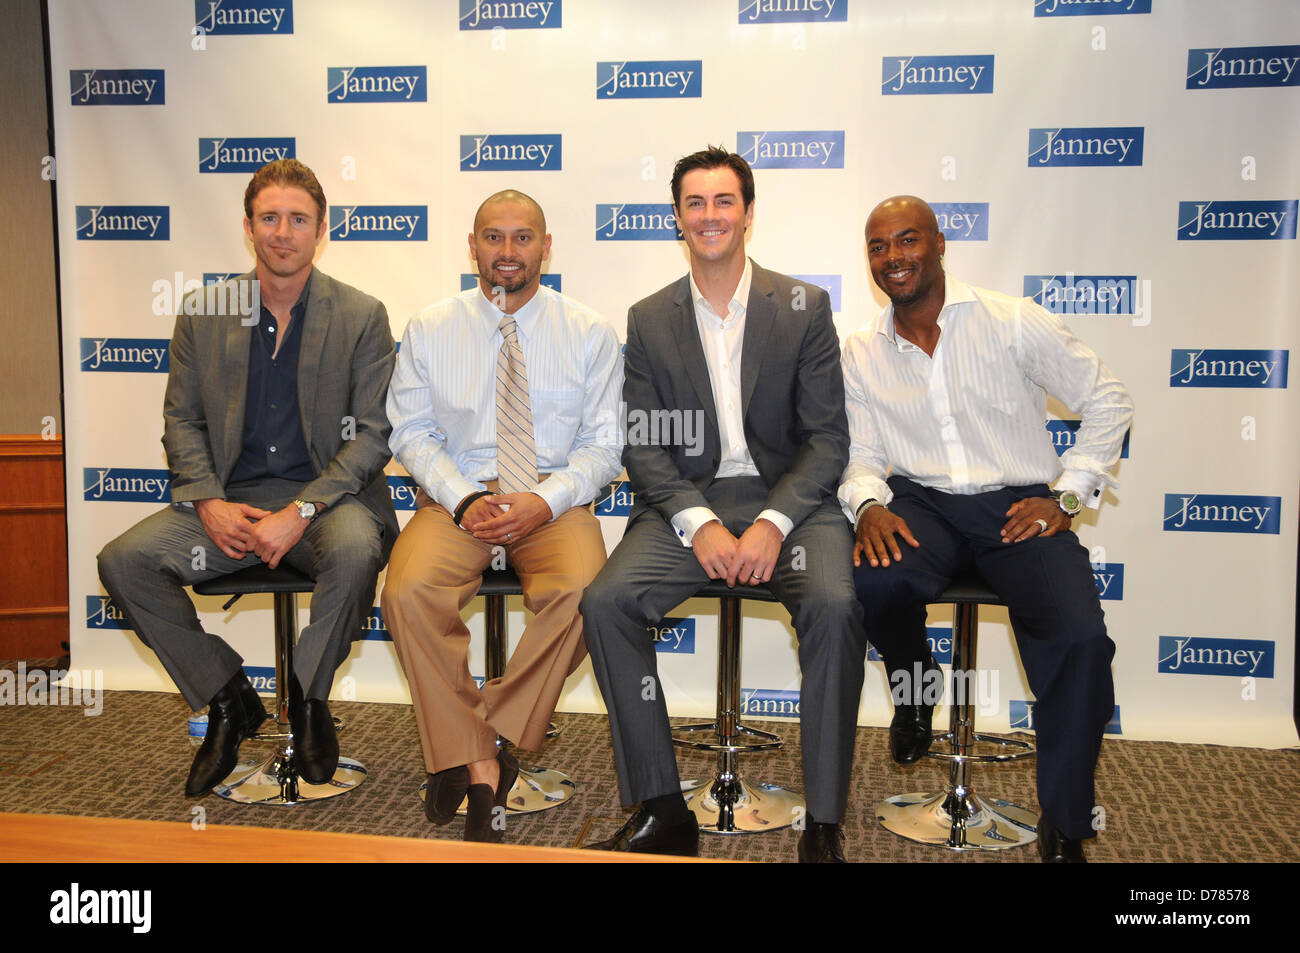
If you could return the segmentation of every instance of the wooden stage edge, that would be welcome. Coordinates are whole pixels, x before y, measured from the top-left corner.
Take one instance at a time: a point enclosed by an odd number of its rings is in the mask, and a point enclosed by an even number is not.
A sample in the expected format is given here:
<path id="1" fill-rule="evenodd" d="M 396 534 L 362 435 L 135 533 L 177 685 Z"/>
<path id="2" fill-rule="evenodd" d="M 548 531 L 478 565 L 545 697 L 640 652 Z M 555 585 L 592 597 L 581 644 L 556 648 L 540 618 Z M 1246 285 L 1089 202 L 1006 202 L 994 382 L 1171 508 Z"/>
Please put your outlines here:
<path id="1" fill-rule="evenodd" d="M 246 863 L 252 856 L 265 861 L 299 863 L 696 863 L 696 859 L 649 855 L 615 854 L 572 849 L 503 844 L 495 845 L 446 840 L 212 825 L 197 830 L 187 823 L 33 814 L 0 813 L 0 856 L 5 862 L 52 863 Z"/>

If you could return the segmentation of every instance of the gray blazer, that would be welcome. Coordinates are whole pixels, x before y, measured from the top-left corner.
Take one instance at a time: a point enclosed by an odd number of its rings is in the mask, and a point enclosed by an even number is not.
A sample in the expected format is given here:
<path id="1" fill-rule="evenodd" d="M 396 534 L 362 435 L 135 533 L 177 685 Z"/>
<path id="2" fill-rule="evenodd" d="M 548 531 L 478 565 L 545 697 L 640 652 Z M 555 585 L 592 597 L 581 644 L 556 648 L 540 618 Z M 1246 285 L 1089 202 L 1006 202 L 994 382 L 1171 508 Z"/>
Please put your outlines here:
<path id="1" fill-rule="evenodd" d="M 399 531 L 383 469 L 390 458 L 385 400 L 396 352 L 383 303 L 313 268 L 310 293 L 303 324 L 297 383 L 302 429 L 316 477 L 302 490 L 302 498 L 331 506 L 353 496 L 381 519 L 390 543 Z M 178 314 L 170 350 L 170 368 L 164 406 L 164 445 L 171 474 L 171 496 L 174 503 L 225 496 L 225 487 L 241 454 L 252 329 L 237 316 L 186 314 Z M 238 280 L 255 279 L 254 271 Z"/>
<path id="2" fill-rule="evenodd" d="M 848 457 L 849 444 L 839 344 L 826 291 L 754 265 L 746 315 L 741 372 L 744 431 L 750 453 L 769 492 L 764 505 L 787 515 L 796 526 L 828 499 L 832 501 Z M 628 316 L 624 394 L 628 413 L 663 411 L 703 412 L 705 419 L 703 452 L 691 457 L 685 445 L 626 445 L 622 458 L 637 497 L 628 524 L 654 509 L 667 521 L 687 507 L 708 505 L 702 491 L 712 482 L 721 459 L 721 438 L 707 364 L 695 317 L 688 276 L 632 306 Z"/>

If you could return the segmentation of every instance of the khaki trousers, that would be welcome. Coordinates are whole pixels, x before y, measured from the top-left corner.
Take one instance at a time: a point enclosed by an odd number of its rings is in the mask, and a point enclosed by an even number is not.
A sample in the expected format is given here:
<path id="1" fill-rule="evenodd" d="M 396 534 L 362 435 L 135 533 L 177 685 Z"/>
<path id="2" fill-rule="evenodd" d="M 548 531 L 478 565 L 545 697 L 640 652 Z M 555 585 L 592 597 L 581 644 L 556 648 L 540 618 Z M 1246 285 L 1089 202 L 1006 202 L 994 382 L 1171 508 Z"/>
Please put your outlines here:
<path id="1" fill-rule="evenodd" d="M 448 512 L 420 491 L 415 514 L 400 534 L 391 556 L 381 601 L 382 611 L 409 684 L 427 771 L 431 773 L 493 757 L 498 734 L 527 750 L 539 749 L 565 681 L 586 656 L 579 605 L 584 590 L 606 561 L 605 547 L 597 519 L 584 507 L 574 507 L 505 548 L 506 557 L 521 579 L 525 605 L 533 614 L 502 676 L 477 688 L 468 669 L 469 633 L 460 612 L 476 595 L 495 548 L 457 526 Z"/>

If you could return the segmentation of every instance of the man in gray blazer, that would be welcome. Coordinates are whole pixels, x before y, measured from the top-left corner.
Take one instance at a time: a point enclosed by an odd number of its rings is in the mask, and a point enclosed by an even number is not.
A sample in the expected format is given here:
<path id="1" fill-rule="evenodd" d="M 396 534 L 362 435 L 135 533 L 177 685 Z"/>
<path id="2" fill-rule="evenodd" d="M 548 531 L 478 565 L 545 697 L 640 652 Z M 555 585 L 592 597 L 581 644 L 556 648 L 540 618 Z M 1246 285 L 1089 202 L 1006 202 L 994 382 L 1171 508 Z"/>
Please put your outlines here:
<path id="1" fill-rule="evenodd" d="M 664 697 L 657 681 L 655 651 L 647 628 L 711 579 L 726 579 L 729 585 L 767 584 L 790 612 L 800 644 L 802 749 L 808 811 L 799 845 L 800 861 L 843 861 L 841 831 L 867 647 L 850 569 L 853 539 L 834 496 L 849 447 L 838 341 L 826 292 L 756 266 L 745 256 L 745 232 L 753 217 L 754 177 L 743 157 L 714 147 L 678 160 L 671 182 L 675 210 L 690 256 L 689 274 L 629 309 L 623 394 L 631 424 L 623 460 L 637 498 L 623 539 L 584 597 L 582 607 L 587 643 L 609 715 L 623 800 L 642 806 L 614 837 L 593 848 L 695 855 L 699 830 L 681 795 Z M 662 422 L 676 433 L 646 432 L 637 422 Z M 689 432 L 704 434 L 700 442 L 679 439 Z M 680 426 L 687 415 L 700 427 Z"/>
<path id="2" fill-rule="evenodd" d="M 377 578 L 398 532 L 383 470 L 389 455 L 385 396 L 396 353 L 383 303 L 316 270 L 311 262 L 327 228 L 324 192 L 310 169 L 293 159 L 272 162 L 255 173 L 245 192 L 245 230 L 257 257 L 256 269 L 230 285 L 189 295 L 176 319 L 165 400 L 163 441 L 170 469 L 172 506 L 144 520 L 107 545 L 99 555 L 100 579 L 141 639 L 154 651 L 194 710 L 209 705 L 208 733 L 194 760 L 186 786 L 187 797 L 204 794 L 234 769 L 238 746 L 267 715 L 242 669 L 242 658 L 223 639 L 204 632 L 183 586 L 262 563 L 274 570 L 282 561 L 316 578 L 309 624 L 301 633 L 290 683 L 290 713 L 300 774 L 310 783 L 326 783 L 337 769 L 338 744 L 326 701 L 336 668 L 345 660 L 374 594 Z M 239 291 L 253 309 L 238 314 Z"/>

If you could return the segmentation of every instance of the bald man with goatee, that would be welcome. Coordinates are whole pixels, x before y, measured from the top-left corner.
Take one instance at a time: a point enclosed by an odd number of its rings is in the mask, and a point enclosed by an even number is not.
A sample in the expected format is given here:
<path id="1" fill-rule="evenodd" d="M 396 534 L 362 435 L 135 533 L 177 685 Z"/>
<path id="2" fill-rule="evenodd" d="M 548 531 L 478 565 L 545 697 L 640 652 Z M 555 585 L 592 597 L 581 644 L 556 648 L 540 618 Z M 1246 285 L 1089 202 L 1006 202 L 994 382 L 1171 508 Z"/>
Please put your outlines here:
<path id="1" fill-rule="evenodd" d="M 479 208 L 467 243 L 480 277 L 474 288 L 420 311 L 406 327 L 388 398 L 392 452 L 419 486 L 417 509 L 396 542 L 382 595 L 382 610 L 409 683 L 428 776 L 425 814 L 436 826 L 449 824 L 468 795 L 465 840 L 500 841 L 503 810 L 519 766 L 498 737 L 531 751 L 539 749 L 565 681 L 586 655 L 578 604 L 584 589 L 606 561 L 604 542 L 590 502 L 620 471 L 619 397 L 623 378 L 619 343 L 611 326 L 600 314 L 541 284 L 542 266 L 552 249 L 543 211 L 531 197 L 510 189 L 490 196 Z M 522 580 L 525 605 L 533 614 L 503 675 L 477 688 L 468 668 L 469 635 L 460 612 L 479 590 L 483 571 L 502 553 Z"/>
<path id="2" fill-rule="evenodd" d="M 894 760 L 907 765 L 920 759 L 930 747 L 933 700 L 924 689 L 938 668 L 925 640 L 926 607 L 957 574 L 974 569 L 1006 604 L 1036 707 L 1038 796 L 1042 810 L 1038 842 L 1044 861 L 1082 862 L 1084 841 L 1093 836 L 1093 776 L 1103 732 L 1115 706 L 1110 665 L 1113 654 L 1088 558 L 1070 524 L 1085 506 L 1098 507 L 1132 418 L 1132 404 L 1122 384 L 1062 320 L 1035 303 L 967 285 L 944 270 L 945 239 L 929 206 L 916 196 L 895 196 L 875 207 L 866 224 L 867 259 L 875 282 L 891 300 L 877 320 L 847 339 L 842 360 L 852 449 L 838 494 L 844 513 L 855 525 L 854 582 L 865 613 L 866 633 L 886 664 L 895 706 L 889 741 Z M 1044 425 L 1049 392 L 1082 417 L 1074 445 L 1059 458 Z"/>

